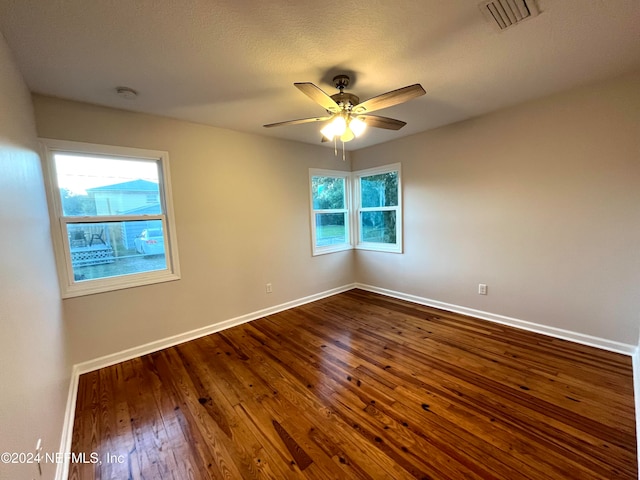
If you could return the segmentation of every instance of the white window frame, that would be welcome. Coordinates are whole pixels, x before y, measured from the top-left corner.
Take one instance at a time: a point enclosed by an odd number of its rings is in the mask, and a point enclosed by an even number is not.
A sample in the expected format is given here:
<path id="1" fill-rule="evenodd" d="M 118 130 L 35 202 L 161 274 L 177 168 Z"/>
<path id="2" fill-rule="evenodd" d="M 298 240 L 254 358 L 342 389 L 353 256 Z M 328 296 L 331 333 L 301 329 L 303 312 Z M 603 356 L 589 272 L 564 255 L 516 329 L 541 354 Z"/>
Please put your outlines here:
<path id="1" fill-rule="evenodd" d="M 387 165 L 353 172 L 353 188 L 354 220 L 356 235 L 355 249 L 359 249 L 397 253 L 403 253 L 403 220 L 402 197 L 402 186 L 401 163 Z M 371 207 L 363 208 L 361 205 L 361 179 L 364 177 L 388 173 L 397 172 L 398 176 L 398 205 L 387 207 Z M 386 244 L 374 242 L 366 242 L 362 241 L 361 213 L 369 211 L 396 211 L 396 242 L 393 244 Z"/>
<path id="2" fill-rule="evenodd" d="M 174 217 L 169 168 L 169 152 L 160 151 L 41 138 L 40 140 L 43 150 L 43 162 L 54 250 L 62 298 L 67 298 L 147 285 L 180 279 L 177 238 Z M 152 161 L 158 162 L 160 199 L 163 209 L 160 215 L 127 215 L 65 216 L 62 209 L 54 157 L 55 153 L 83 154 L 89 156 L 103 156 Z M 77 223 L 100 223 L 139 220 L 162 220 L 165 242 L 165 254 L 167 266 L 165 270 L 151 271 L 97 279 L 79 281 L 75 281 L 71 259 L 70 246 L 67 237 L 67 225 Z"/>
<path id="3" fill-rule="evenodd" d="M 311 242 L 312 246 L 312 255 L 314 256 L 341 251 L 353 249 L 351 230 L 352 232 L 351 224 L 352 222 L 350 213 L 351 209 L 351 179 L 350 172 L 311 168 L 309 171 L 309 189 L 310 211 Z M 345 204 L 343 209 L 314 209 L 312 181 L 312 177 L 325 177 L 342 178 L 344 182 Z M 338 244 L 317 247 L 316 236 L 316 214 L 325 214 L 327 213 L 341 213 L 345 214 L 345 231 L 346 242 Z"/>

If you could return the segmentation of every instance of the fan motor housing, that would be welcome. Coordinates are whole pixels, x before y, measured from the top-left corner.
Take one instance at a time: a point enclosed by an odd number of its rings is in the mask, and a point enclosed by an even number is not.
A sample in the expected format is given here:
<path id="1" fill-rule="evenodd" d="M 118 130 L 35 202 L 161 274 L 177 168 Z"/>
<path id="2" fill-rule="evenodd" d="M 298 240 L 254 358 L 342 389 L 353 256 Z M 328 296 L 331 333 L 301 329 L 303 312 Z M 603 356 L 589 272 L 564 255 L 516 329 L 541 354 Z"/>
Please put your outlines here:
<path id="1" fill-rule="evenodd" d="M 360 103 L 359 101 L 359 97 L 355 95 L 350 93 L 346 93 L 341 91 L 342 92 L 332 95 L 331 94 L 331 98 L 344 110 L 350 111 L 353 107 Z"/>

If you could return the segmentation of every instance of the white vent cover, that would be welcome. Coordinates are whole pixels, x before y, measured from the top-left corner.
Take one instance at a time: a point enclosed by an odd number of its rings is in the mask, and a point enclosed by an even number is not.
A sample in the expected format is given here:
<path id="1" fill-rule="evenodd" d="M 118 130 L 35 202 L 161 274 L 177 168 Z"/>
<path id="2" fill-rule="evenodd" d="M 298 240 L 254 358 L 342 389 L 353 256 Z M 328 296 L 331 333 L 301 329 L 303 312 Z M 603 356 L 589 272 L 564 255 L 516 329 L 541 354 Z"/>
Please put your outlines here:
<path id="1" fill-rule="evenodd" d="M 501 31 L 513 26 L 527 19 L 538 15 L 540 12 L 535 4 L 535 0 L 492 0 L 492 1 L 480 3 L 479 7 L 486 19 L 498 29 Z"/>

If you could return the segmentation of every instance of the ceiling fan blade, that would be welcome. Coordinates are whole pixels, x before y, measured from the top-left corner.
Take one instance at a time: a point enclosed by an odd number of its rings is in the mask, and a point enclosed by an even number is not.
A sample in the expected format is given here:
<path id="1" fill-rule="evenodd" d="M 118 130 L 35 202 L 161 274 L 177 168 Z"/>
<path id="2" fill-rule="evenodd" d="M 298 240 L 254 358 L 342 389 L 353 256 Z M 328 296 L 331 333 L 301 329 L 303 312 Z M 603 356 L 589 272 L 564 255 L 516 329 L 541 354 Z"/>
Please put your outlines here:
<path id="1" fill-rule="evenodd" d="M 357 117 L 365 122 L 367 126 L 392 130 L 398 130 L 405 126 L 406 122 L 386 117 L 371 115 L 361 115 Z"/>
<path id="2" fill-rule="evenodd" d="M 286 121 L 263 125 L 264 127 L 268 128 L 281 126 L 288 125 L 292 125 L 324 121 L 329 120 L 332 116 L 325 116 L 323 117 L 313 117 L 301 119 Z"/>
<path id="3" fill-rule="evenodd" d="M 327 137 L 326 138 L 323 134 L 321 138 L 321 143 L 329 142 L 330 141 Z"/>
<path id="4" fill-rule="evenodd" d="M 340 111 L 340 107 L 331 97 L 318 87 L 312 83 L 308 82 L 293 84 L 303 93 L 327 110 L 333 113 L 336 113 Z"/>
<path id="5" fill-rule="evenodd" d="M 424 95 L 426 92 L 420 84 L 414 84 L 373 97 L 353 107 L 352 111 L 357 114 L 367 113 L 386 108 L 402 103 L 406 102 L 414 98 Z"/>

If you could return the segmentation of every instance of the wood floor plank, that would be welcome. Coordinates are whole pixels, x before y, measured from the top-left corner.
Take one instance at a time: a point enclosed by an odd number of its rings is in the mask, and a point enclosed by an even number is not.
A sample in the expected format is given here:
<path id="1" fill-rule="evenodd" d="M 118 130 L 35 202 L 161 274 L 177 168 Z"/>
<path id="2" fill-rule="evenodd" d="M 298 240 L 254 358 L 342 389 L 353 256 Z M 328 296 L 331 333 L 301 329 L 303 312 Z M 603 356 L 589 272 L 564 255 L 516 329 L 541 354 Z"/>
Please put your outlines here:
<path id="1" fill-rule="evenodd" d="M 634 480 L 638 477 L 632 371 L 629 357 L 360 290 L 352 290 L 154 353 L 80 376 L 72 441 L 73 453 L 98 453 L 102 463 L 71 463 L 70 480 L 117 479 L 293 479 L 477 479 L 510 480 L 527 479 Z"/>

